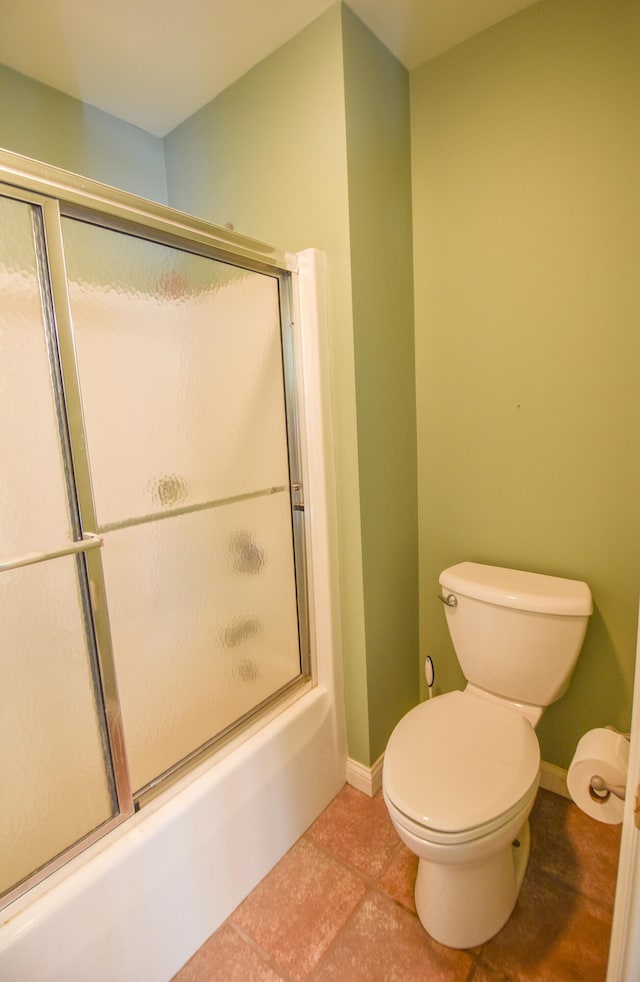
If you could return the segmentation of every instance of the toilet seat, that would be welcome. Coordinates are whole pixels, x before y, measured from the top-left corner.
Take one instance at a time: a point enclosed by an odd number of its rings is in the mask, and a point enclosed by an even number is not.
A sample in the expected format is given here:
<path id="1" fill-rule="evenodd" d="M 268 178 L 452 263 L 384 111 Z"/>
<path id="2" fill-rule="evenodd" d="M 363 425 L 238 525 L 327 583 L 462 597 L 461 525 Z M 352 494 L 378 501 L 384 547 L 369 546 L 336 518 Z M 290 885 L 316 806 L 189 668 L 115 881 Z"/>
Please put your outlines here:
<path id="1" fill-rule="evenodd" d="M 403 717 L 392 734 L 385 754 L 383 776 L 384 794 L 409 829 L 435 842 L 461 843 L 486 835 L 505 824 L 535 796 L 540 772 L 540 753 L 537 738 L 529 721 L 515 710 L 470 693 L 454 691 L 420 704 Z"/>

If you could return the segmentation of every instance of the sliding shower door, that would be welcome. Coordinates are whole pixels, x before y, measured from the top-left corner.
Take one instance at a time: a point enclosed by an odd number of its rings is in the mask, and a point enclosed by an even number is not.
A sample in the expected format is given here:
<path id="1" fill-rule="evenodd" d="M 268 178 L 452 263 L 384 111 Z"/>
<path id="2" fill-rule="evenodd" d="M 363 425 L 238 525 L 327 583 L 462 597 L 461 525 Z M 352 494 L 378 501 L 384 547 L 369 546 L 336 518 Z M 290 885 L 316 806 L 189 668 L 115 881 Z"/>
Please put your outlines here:
<path id="1" fill-rule="evenodd" d="M 127 818 L 153 794 L 277 701 L 310 681 L 304 525 L 288 257 L 139 199 L 64 175 L 52 183 L 21 160 L 16 180 L 0 183 L 0 628 L 0 903 L 8 902 Z"/>
<path id="2" fill-rule="evenodd" d="M 139 792 L 301 675 L 278 278 L 67 217 L 62 222 L 71 311 L 97 529 L 106 538 L 103 558 L 113 647 L 132 784 Z"/>
<path id="3" fill-rule="evenodd" d="M 98 668 L 83 551 L 100 545 L 94 538 L 83 541 L 78 518 L 62 404 L 53 315 L 49 293 L 41 209 L 35 204 L 0 196 L 0 458 L 2 465 L 0 492 L 0 779 L 2 806 L 0 810 L 0 896 L 112 819 L 118 810 Z"/>

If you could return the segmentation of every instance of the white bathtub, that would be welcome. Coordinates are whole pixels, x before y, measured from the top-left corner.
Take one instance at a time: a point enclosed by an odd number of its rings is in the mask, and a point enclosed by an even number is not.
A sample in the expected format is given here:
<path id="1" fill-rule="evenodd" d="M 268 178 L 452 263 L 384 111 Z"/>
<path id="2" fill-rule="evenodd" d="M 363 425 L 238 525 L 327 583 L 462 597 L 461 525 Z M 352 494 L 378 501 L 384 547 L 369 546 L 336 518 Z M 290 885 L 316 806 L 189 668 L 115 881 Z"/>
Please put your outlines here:
<path id="1" fill-rule="evenodd" d="M 172 976 L 296 840 L 344 784 L 344 757 L 336 753 L 338 742 L 331 696 L 325 688 L 316 687 L 230 754 L 178 788 L 168 801 L 151 803 L 90 856 L 71 866 L 56 882 L 0 929 L 0 978 L 5 982 L 163 982 Z"/>
<path id="2" fill-rule="evenodd" d="M 306 479 L 311 527 L 309 565 L 312 582 L 312 630 L 316 653 L 315 684 L 209 761 L 4 912 L 0 933 L 0 981 L 6 982 L 162 982 L 169 980 L 299 837 L 341 788 L 346 776 L 346 746 L 339 651 L 335 533 L 330 432 L 326 426 L 328 408 L 322 291 L 323 257 L 311 250 L 300 254 L 300 300 L 303 329 L 302 351 L 308 464 Z"/>

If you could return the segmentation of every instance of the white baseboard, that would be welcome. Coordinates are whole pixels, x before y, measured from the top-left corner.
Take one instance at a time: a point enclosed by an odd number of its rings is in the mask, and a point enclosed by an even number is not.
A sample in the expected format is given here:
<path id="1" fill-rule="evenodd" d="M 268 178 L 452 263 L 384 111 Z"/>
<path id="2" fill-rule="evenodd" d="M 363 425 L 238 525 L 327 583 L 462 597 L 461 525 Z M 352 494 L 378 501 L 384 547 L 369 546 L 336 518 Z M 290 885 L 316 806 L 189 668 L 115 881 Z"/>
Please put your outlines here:
<path id="1" fill-rule="evenodd" d="M 370 768 L 351 758 L 347 758 L 346 779 L 350 785 L 372 797 L 381 789 L 384 753 Z M 569 799 L 570 797 L 566 782 L 567 771 L 561 767 L 542 760 L 541 767 L 540 787 Z"/>
<path id="2" fill-rule="evenodd" d="M 542 760 L 541 769 L 540 786 L 544 789 L 570 799 L 570 795 L 568 790 L 566 781 L 567 773 L 566 769 Z"/>
<path id="3" fill-rule="evenodd" d="M 374 763 L 370 768 L 351 758 L 347 758 L 346 775 L 346 780 L 350 785 L 372 798 L 379 791 L 382 785 L 382 770 L 384 755 L 383 753 Z"/>

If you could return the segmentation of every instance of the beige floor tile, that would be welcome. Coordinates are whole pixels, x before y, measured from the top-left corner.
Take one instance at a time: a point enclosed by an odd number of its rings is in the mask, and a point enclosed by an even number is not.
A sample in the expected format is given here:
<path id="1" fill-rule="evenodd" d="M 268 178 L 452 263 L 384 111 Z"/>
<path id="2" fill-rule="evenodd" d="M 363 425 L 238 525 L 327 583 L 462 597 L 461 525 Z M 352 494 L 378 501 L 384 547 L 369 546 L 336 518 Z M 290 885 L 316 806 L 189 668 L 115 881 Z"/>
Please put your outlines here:
<path id="1" fill-rule="evenodd" d="M 361 878 L 308 841 L 302 838 L 232 914 L 231 921 L 238 926 L 270 956 L 274 963 L 293 979 L 304 979 L 317 963 L 364 895 L 366 888 Z"/>
<path id="2" fill-rule="evenodd" d="M 374 879 L 388 862 L 399 841 L 389 818 L 382 796 L 378 795 L 372 798 L 346 784 L 342 790 L 306 833 L 307 838 L 326 849 L 355 868 L 369 879 Z"/>
<path id="3" fill-rule="evenodd" d="M 385 895 L 371 891 L 340 934 L 312 976 L 314 982 L 334 980 L 338 982 L 429 982 L 467 982 L 474 965 L 473 959 L 468 953 L 447 948 L 433 942 L 424 931 L 415 915 L 400 907 Z"/>
<path id="4" fill-rule="evenodd" d="M 204 944 L 174 978 L 172 982 L 248 982 L 281 982 L 282 976 L 269 967 L 265 959 L 237 934 L 231 925 L 225 924 Z"/>

